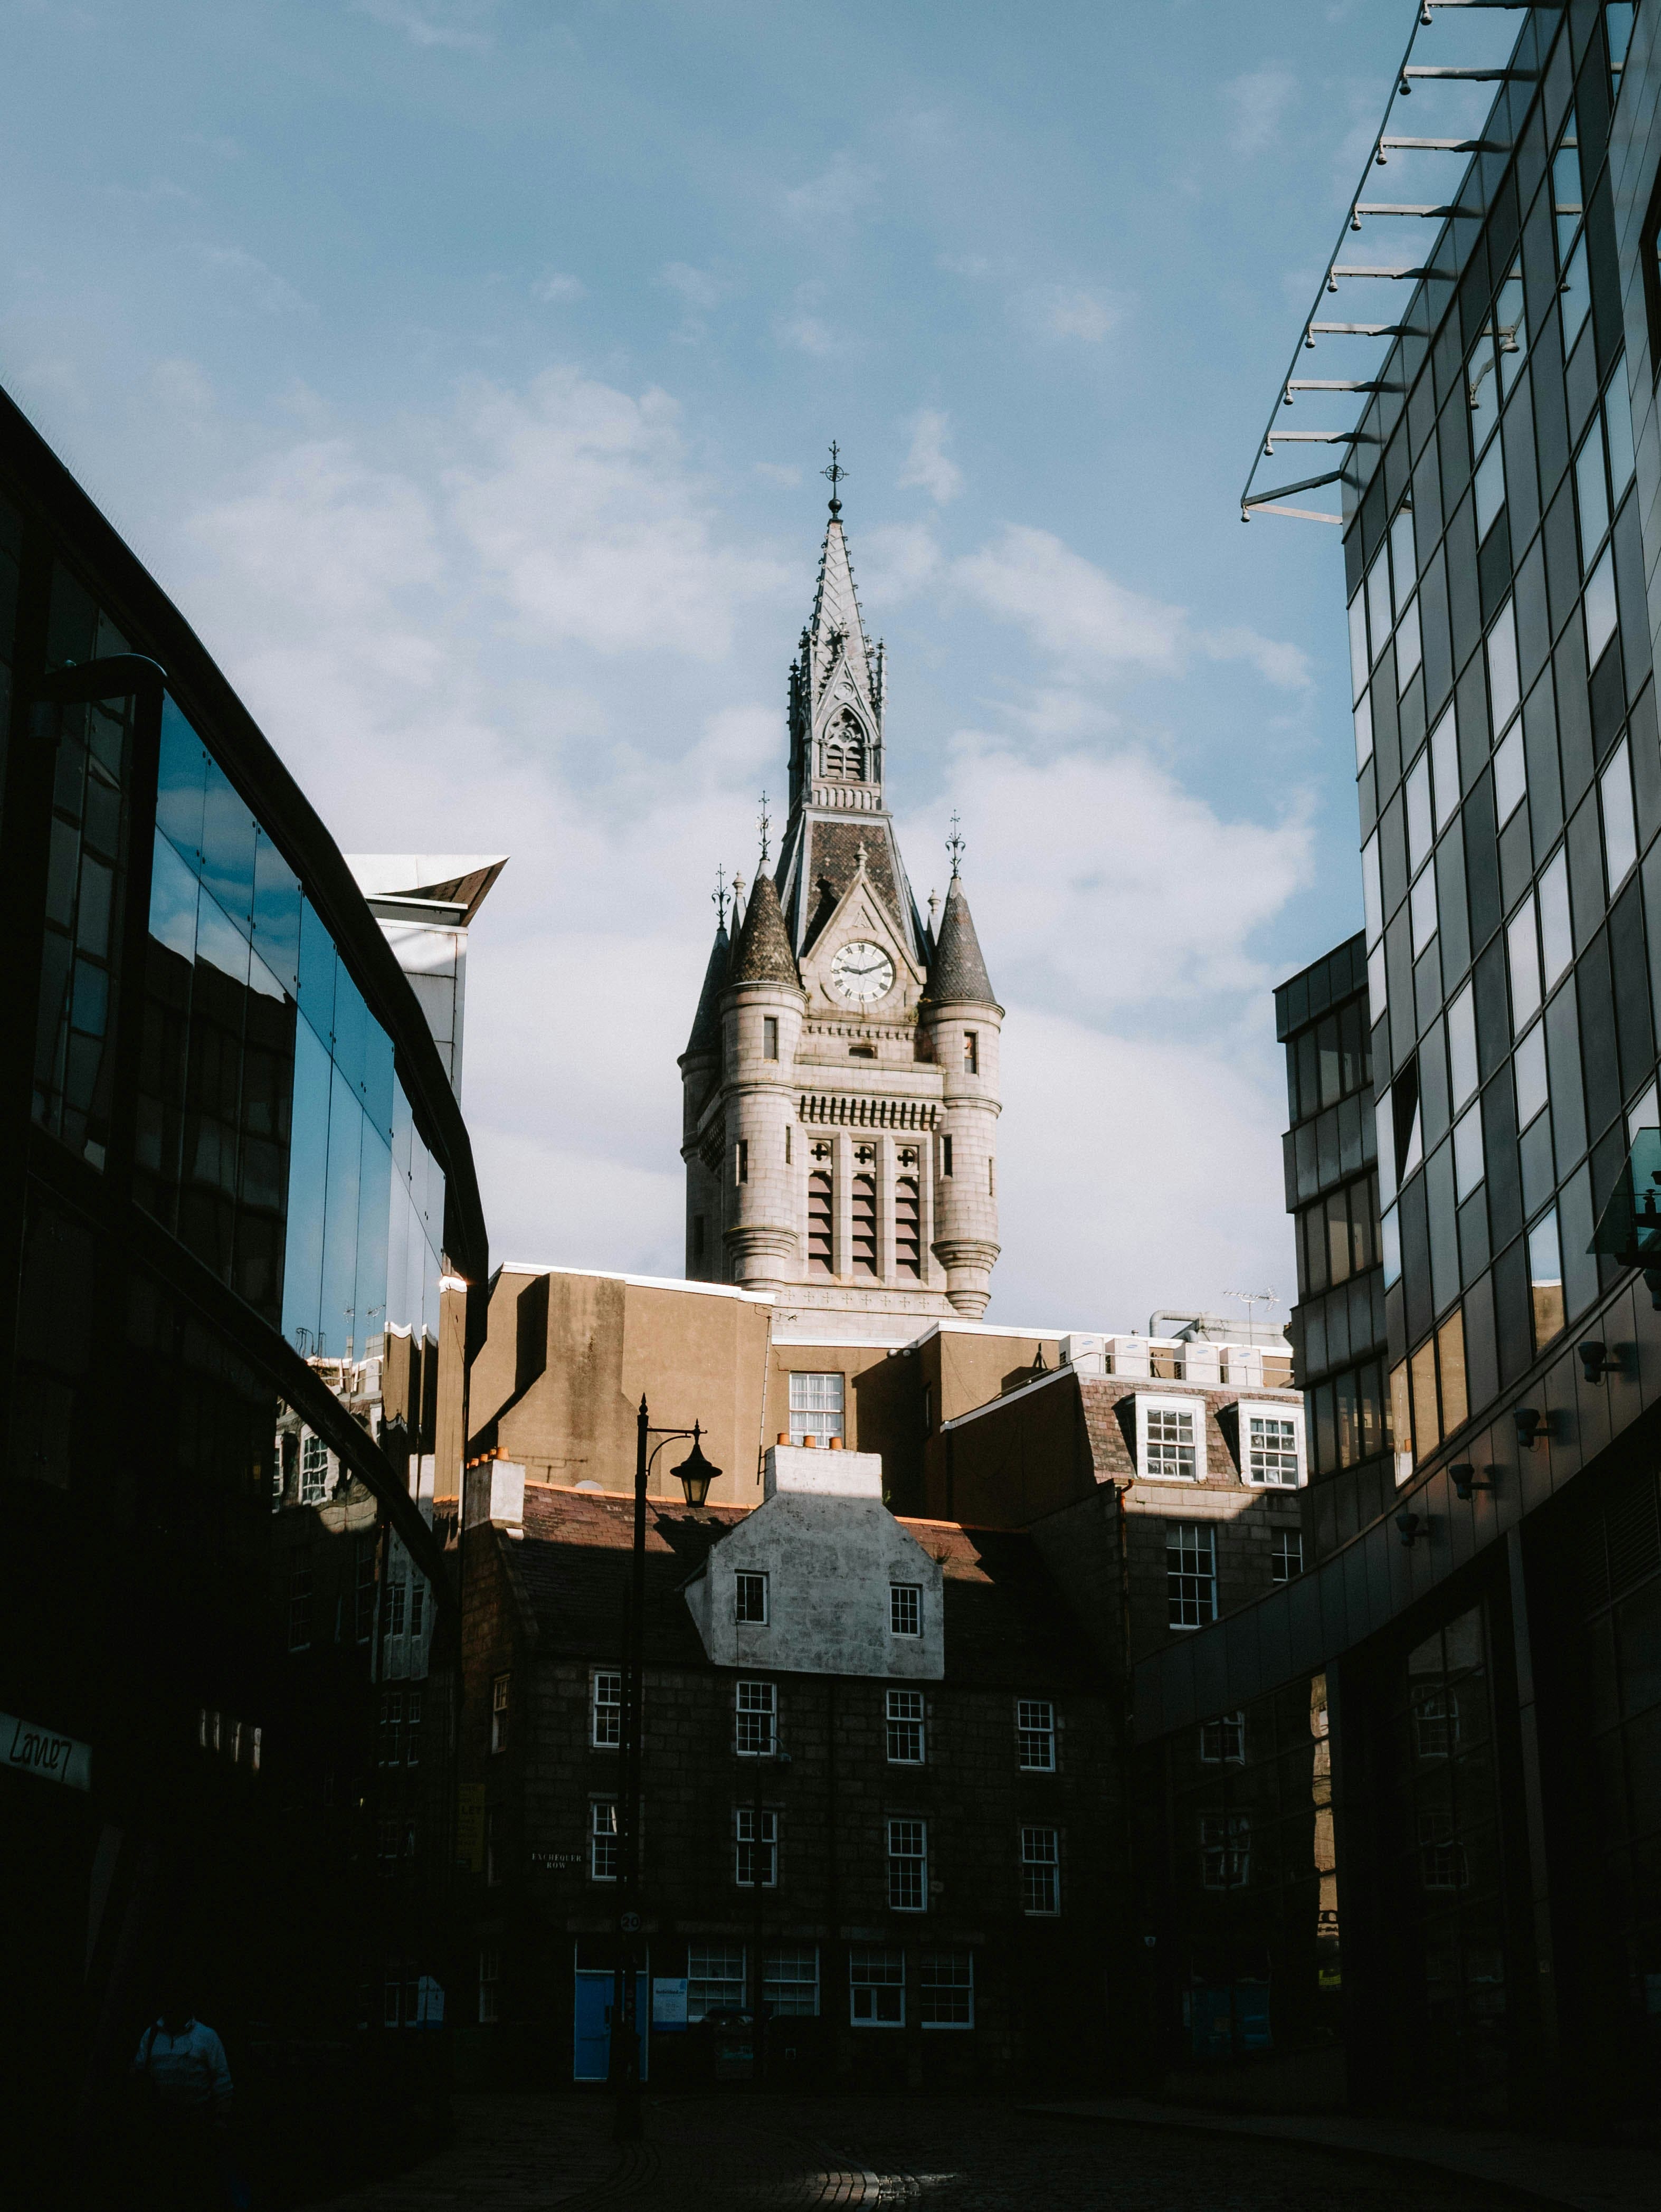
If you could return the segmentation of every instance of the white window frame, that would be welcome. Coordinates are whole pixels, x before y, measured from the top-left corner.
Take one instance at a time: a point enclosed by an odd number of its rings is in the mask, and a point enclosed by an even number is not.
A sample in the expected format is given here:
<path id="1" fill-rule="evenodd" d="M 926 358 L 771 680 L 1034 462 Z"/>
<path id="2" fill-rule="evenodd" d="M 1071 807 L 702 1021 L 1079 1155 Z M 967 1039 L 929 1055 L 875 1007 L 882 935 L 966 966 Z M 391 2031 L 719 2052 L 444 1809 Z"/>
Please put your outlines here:
<path id="1" fill-rule="evenodd" d="M 1211 1765 L 1244 1765 L 1245 1759 L 1246 1718 L 1243 1707 L 1213 1717 L 1200 1724 L 1200 1762 Z"/>
<path id="2" fill-rule="evenodd" d="M 885 1693 L 885 1723 L 887 1763 L 921 1766 L 927 1763 L 927 1720 L 923 1693 L 917 1690 L 890 1688 Z M 915 1730 L 916 1755 L 896 1751 L 897 1730 Z"/>
<path id="3" fill-rule="evenodd" d="M 733 1808 L 734 1883 L 738 1887 L 755 1889 L 756 1855 L 767 1854 L 762 1862 L 764 1870 L 759 1887 L 778 1887 L 781 1844 L 780 1815 L 775 1808 L 745 1804 Z M 751 1852 L 751 1871 L 747 1877 L 743 1870 L 745 1851 Z"/>
<path id="4" fill-rule="evenodd" d="M 1016 1704 L 1018 1765 L 1021 1771 L 1054 1773 L 1057 1768 L 1056 1717 L 1053 1699 L 1018 1698 Z M 1028 1756 L 1031 1751 L 1043 1751 L 1044 1757 Z"/>
<path id="5" fill-rule="evenodd" d="M 619 1669 L 596 1668 L 591 1674 L 590 1707 L 590 1747 L 607 1751 L 621 1749 L 624 1675 Z M 600 1685 L 615 1685 L 616 1695 L 601 1699 Z M 607 1717 L 608 1732 L 601 1735 L 602 1715 Z"/>
<path id="6" fill-rule="evenodd" d="M 1201 1395 L 1169 1395 L 1136 1392 L 1136 1463 L 1138 1478 L 1141 1480 L 1186 1485 L 1207 1480 L 1206 1422 L 1206 1401 Z M 1150 1413 L 1166 1414 L 1173 1413 L 1189 1415 L 1193 1421 L 1195 1467 L 1192 1476 L 1153 1469 L 1149 1456 L 1148 1417 Z"/>
<path id="7" fill-rule="evenodd" d="M 975 2022 L 974 1952 L 967 1948 L 961 1950 L 930 1950 L 922 1953 L 919 1964 L 919 2004 L 920 2025 L 923 2032 L 963 2032 L 974 2029 Z M 967 1992 L 967 2017 L 960 2020 L 931 2020 L 927 2015 L 928 2005 L 928 1993 L 931 1989 Z M 931 1967 L 937 1972 L 943 1960 L 967 1965 L 968 1980 L 931 1983 L 928 1978 Z"/>
<path id="8" fill-rule="evenodd" d="M 890 1815 L 885 1823 L 888 1910 L 923 1914 L 928 1907 L 928 1824 L 926 1820 L 909 1815 Z M 909 1888 L 914 1874 L 921 1901 L 915 1903 L 901 1903 L 897 1900 L 897 1887 L 903 1883 Z M 916 1848 L 896 1851 L 896 1832 L 904 1832 L 901 1839 L 910 1844 L 915 1830 Z"/>
<path id="9" fill-rule="evenodd" d="M 734 1750 L 737 1756 L 747 1759 L 772 1758 L 776 1753 L 778 1706 L 776 1686 L 770 1681 L 741 1677 L 734 1684 Z"/>
<path id="10" fill-rule="evenodd" d="M 1022 1823 L 1019 1832 L 1023 1913 L 1025 1917 L 1056 1917 L 1061 1914 L 1061 1830 L 1054 1825 Z M 1051 1900 L 1049 1904 L 1029 1902 L 1030 1898 L 1046 1890 Z M 1048 1838 L 1048 1850 L 1039 1840 Z"/>
<path id="11" fill-rule="evenodd" d="M 800 1446 L 810 1434 L 817 1439 L 819 1449 L 827 1448 L 832 1437 L 845 1440 L 847 1378 L 842 1370 L 790 1370 L 788 1382 L 790 1442 Z"/>
<path id="12" fill-rule="evenodd" d="M 333 1486 L 331 1479 L 332 1456 L 324 1440 L 308 1429 L 301 1429 L 298 1503 L 303 1505 L 325 1503 L 332 1495 Z"/>
<path id="13" fill-rule="evenodd" d="M 589 1800 L 588 1840 L 588 1879 L 598 1883 L 614 1883 L 619 1879 L 621 1842 L 618 1802 L 611 1798 L 595 1797 Z M 600 1872 L 600 1845 L 608 1845 L 611 1869 L 609 1873 Z M 610 1827 L 602 1825 L 600 1815 L 609 1815 Z"/>
<path id="14" fill-rule="evenodd" d="M 735 1625 L 749 1626 L 770 1625 L 770 1577 L 767 1571 L 742 1570 L 735 1571 L 733 1614 Z M 740 1610 L 740 1593 L 744 1585 L 760 1585 L 761 1607 L 759 1616 L 748 1615 Z"/>
<path id="15" fill-rule="evenodd" d="M 903 1949 L 856 1945 L 849 1949 L 849 2017 L 852 2027 L 882 2029 L 903 2029 L 905 2025 L 905 1957 Z M 880 2017 L 879 1992 L 897 1991 L 891 2017 Z M 871 1962 L 882 1960 L 882 1972 L 877 1973 Z M 868 2001 L 863 2012 L 860 2007 L 862 1992 Z"/>
<path id="16" fill-rule="evenodd" d="M 1236 1402 L 1239 1427 L 1240 1473 L 1242 1481 L 1251 1487 L 1293 1493 L 1307 1485 L 1305 1409 L 1301 1400 L 1284 1404 L 1242 1399 Z M 1252 1416 L 1291 1423 L 1293 1431 L 1296 1470 L 1295 1481 L 1291 1484 L 1267 1481 L 1256 1477 L 1251 1472 L 1250 1421 Z"/>
<path id="17" fill-rule="evenodd" d="M 1176 1632 L 1190 1632 L 1209 1625 L 1220 1617 L 1218 1604 L 1218 1566 L 1215 1526 L 1209 1521 L 1172 1520 L 1165 1522 L 1167 1601 L 1168 1615 L 1172 1595 L 1171 1589 L 1171 1534 L 1173 1528 L 1180 1532 L 1177 1548 L 1179 1560 L 1187 1557 L 1181 1534 L 1194 1534 L 1207 1539 L 1206 1552 L 1209 1560 L 1209 1575 L 1204 1577 L 1183 1564 L 1176 1568 L 1177 1574 L 1197 1581 L 1209 1581 L 1210 1609 L 1202 1619 L 1189 1621 L 1166 1621 L 1169 1629 Z M 1184 1606 L 1189 1601 L 1184 1592 L 1177 1601 Z"/>
<path id="18" fill-rule="evenodd" d="M 820 1959 L 817 1944 L 795 1946 L 784 1945 L 763 1949 L 763 2002 L 770 2008 L 770 2016 L 782 2019 L 820 2016 Z M 808 2002 L 794 2002 L 782 2007 L 769 1991 L 812 1992 Z M 777 1970 L 788 1960 L 799 1970 L 788 1977 Z M 811 1975 L 800 1970 L 811 1964 Z"/>
<path id="19" fill-rule="evenodd" d="M 747 1948 L 714 1943 L 688 1947 L 688 2026 L 694 2026 L 711 2009 L 745 2009 L 747 1985 Z"/>
<path id="20" fill-rule="evenodd" d="M 891 1583 L 889 1627 L 891 1636 L 921 1641 L 923 1634 L 923 1595 L 922 1584 Z M 906 1613 L 915 1616 L 915 1626 L 901 1625 L 901 1616 Z M 915 1601 L 914 1605 L 903 1601 L 908 1598 Z"/>

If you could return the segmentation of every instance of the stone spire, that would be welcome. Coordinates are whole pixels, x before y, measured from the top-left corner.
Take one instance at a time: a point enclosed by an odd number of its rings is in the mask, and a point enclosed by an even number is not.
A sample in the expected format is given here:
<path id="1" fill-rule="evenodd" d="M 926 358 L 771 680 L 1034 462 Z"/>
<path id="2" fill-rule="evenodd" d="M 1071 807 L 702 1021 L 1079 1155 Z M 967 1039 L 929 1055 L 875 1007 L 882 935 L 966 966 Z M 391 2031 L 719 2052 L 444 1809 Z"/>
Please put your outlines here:
<path id="1" fill-rule="evenodd" d="M 867 788 L 867 805 L 881 805 L 884 654 L 880 642 L 873 652 L 865 632 L 836 488 L 845 474 L 833 457 L 833 492 L 823 546 L 812 611 L 789 674 L 790 803 L 793 812 L 806 799 L 815 782 L 850 781 Z"/>
<path id="2" fill-rule="evenodd" d="M 782 983 L 800 989 L 800 979 L 782 913 L 777 889 L 770 874 L 758 870 L 725 980 L 727 988 L 750 983 Z"/>
<path id="3" fill-rule="evenodd" d="M 995 1000 L 967 901 L 955 867 L 949 884 L 936 939 L 926 996 L 930 1002 L 938 1005 L 959 1002 L 995 1006 Z"/>
<path id="4" fill-rule="evenodd" d="M 721 1047 L 720 999 L 727 980 L 730 950 L 728 935 L 723 919 L 717 928 L 684 1057 L 718 1054 Z"/>

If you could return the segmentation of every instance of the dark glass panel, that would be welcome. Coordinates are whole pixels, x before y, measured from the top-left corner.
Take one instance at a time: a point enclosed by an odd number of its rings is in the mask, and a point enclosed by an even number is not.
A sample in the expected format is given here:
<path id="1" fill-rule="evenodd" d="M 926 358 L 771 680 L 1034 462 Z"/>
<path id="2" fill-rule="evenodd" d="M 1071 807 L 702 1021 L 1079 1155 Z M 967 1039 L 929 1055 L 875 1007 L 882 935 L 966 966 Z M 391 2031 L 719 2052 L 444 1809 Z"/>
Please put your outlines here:
<path id="1" fill-rule="evenodd" d="M 1445 984 L 1451 992 L 1469 963 L 1469 933 L 1466 904 L 1463 845 L 1457 828 L 1443 838 L 1436 854 L 1439 922 Z"/>
<path id="2" fill-rule="evenodd" d="M 1574 976 L 1571 975 L 1550 1001 L 1545 1016 L 1548 1076 L 1560 1159 L 1566 1164 L 1576 1160 L 1585 1149 L 1586 1137 L 1579 1055 L 1577 997 Z"/>
<path id="3" fill-rule="evenodd" d="M 1482 1092 L 1482 1106 L 1491 1244 L 1501 1248 L 1521 1226 L 1523 1212 L 1517 1157 L 1517 1129 L 1512 1084 L 1504 1073 Z"/>
<path id="4" fill-rule="evenodd" d="M 313 1351 L 319 1329 L 327 1184 L 331 1070 L 326 1051 L 307 1023 L 296 1024 L 282 1325 L 284 1335 L 302 1352 Z"/>
<path id="5" fill-rule="evenodd" d="M 332 941 L 309 901 L 301 896 L 300 931 L 299 1006 L 326 1048 L 332 1045 L 334 1035 L 334 1009 L 338 960 Z"/>
<path id="6" fill-rule="evenodd" d="M 1520 684 L 1525 694 L 1534 684 L 1549 655 L 1550 629 L 1547 603 L 1543 554 L 1538 540 L 1530 549 L 1516 579 L 1515 605 Z"/>
<path id="7" fill-rule="evenodd" d="M 1531 1214 L 1550 1197 L 1555 1182 L 1550 1112 L 1548 1108 L 1536 1115 L 1519 1140 L 1519 1158 L 1524 1212 Z"/>
<path id="8" fill-rule="evenodd" d="M 1491 623 L 1512 586 L 1512 544 L 1506 513 L 1503 508 L 1480 546 L 1478 559 L 1479 599 L 1483 624 Z"/>
<path id="9" fill-rule="evenodd" d="M 1507 1385 L 1516 1380 L 1532 1361 L 1533 1346 L 1526 1255 L 1520 1238 L 1500 1254 L 1492 1273 L 1501 1382 Z"/>
<path id="10" fill-rule="evenodd" d="M 1589 1130 L 1600 1134 L 1619 1111 L 1621 1101 L 1608 938 L 1601 929 L 1591 940 L 1577 967 L 1576 975 Z"/>
<path id="11" fill-rule="evenodd" d="M 1601 924 L 1604 910 L 1603 862 L 1596 795 L 1588 793 L 1569 821 L 1567 842 L 1573 933 L 1577 945 L 1588 944 Z"/>
<path id="12" fill-rule="evenodd" d="M 1319 1109 L 1319 1087 L 1315 1031 L 1311 1027 L 1302 1031 L 1295 1041 L 1295 1052 L 1299 1073 L 1299 1110 L 1293 1119 L 1307 1117 Z"/>
<path id="13" fill-rule="evenodd" d="M 1378 830 L 1378 848 L 1384 915 L 1387 920 L 1395 915 L 1409 889 L 1409 865 L 1403 796 L 1399 789 L 1384 810 Z"/>
<path id="14" fill-rule="evenodd" d="M 301 898 L 299 882 L 269 838 L 260 832 L 257 843 L 253 896 L 253 927 L 255 950 L 289 996 L 297 996 L 300 961 Z"/>
<path id="15" fill-rule="evenodd" d="M 1439 714 L 1453 680 L 1452 645 L 1444 551 L 1439 545 L 1428 566 L 1420 588 L 1420 615 L 1423 656 L 1422 674 L 1427 712 L 1433 716 Z"/>
<path id="16" fill-rule="evenodd" d="M 1561 639 L 1553 660 L 1566 810 L 1572 811 L 1591 781 L 1594 764 L 1583 631 L 1579 622 L 1571 622 Z"/>
<path id="17" fill-rule="evenodd" d="M 1591 1206 L 1590 1167 L 1583 1164 L 1566 1184 L 1558 1200 L 1567 1311 L 1571 1319 L 1584 1311 L 1597 1296 L 1598 1280 L 1596 1260 L 1589 1250 L 1595 1224 Z"/>
<path id="18" fill-rule="evenodd" d="M 1398 1204 L 1406 1322 L 1409 1340 L 1418 1338 L 1430 1327 L 1433 1315 L 1425 1176 L 1419 1175 L 1411 1179 Z"/>
<path id="19" fill-rule="evenodd" d="M 1651 1019 L 1649 981 L 1640 884 L 1633 878 L 1610 911 L 1609 936 L 1623 1095 L 1630 1095 L 1650 1075 L 1656 1056 Z"/>
<path id="20" fill-rule="evenodd" d="M 1629 720 L 1636 815 L 1640 850 L 1646 847 L 1661 823 L 1661 741 L 1658 740 L 1654 684 L 1647 683 L 1632 709 Z"/>
<path id="21" fill-rule="evenodd" d="M 1572 483 L 1567 477 L 1547 512 L 1542 537 L 1547 574 L 1551 627 L 1554 636 L 1562 628 L 1573 611 L 1580 590 L 1581 577 Z"/>
<path id="22" fill-rule="evenodd" d="M 1478 585 L 1474 508 L 1468 496 L 1459 502 L 1448 529 L 1445 547 L 1455 670 L 1461 670 L 1481 641 L 1482 624 Z"/>
<path id="23" fill-rule="evenodd" d="M 1486 769 L 1490 757 L 1489 720 L 1484 655 L 1478 652 L 1472 656 L 1461 675 L 1455 696 L 1461 788 L 1469 792 Z"/>
<path id="24" fill-rule="evenodd" d="M 1485 1082 L 1509 1055 L 1511 1027 L 1504 939 L 1494 937 L 1478 957 L 1474 971 L 1473 982 L 1478 1048 L 1479 1073 Z"/>
<path id="25" fill-rule="evenodd" d="M 156 814 L 157 826 L 194 869 L 200 863 L 207 756 L 198 738 L 170 696 L 163 697 Z"/>
<path id="26" fill-rule="evenodd" d="M 1509 913 L 1526 890 L 1534 873 L 1533 847 L 1530 827 L 1530 806 L 1527 799 L 1513 812 L 1500 836 L 1500 884 L 1505 908 Z"/>
<path id="27" fill-rule="evenodd" d="M 1457 1297 L 1460 1289 L 1455 1193 L 1451 1143 L 1444 1143 L 1433 1155 L 1426 1170 L 1425 1184 L 1427 1203 L 1431 1267 L 1435 1310 L 1440 1314 Z"/>
<path id="28" fill-rule="evenodd" d="M 1535 344 L 1531 378 L 1542 503 L 1548 509 L 1569 463 L 1570 442 L 1562 386 L 1561 330 L 1555 313 L 1540 331 Z M 1554 263 L 1551 283 L 1554 307 L 1557 282 Z"/>
<path id="29" fill-rule="evenodd" d="M 1620 733 L 1625 717 L 1626 690 L 1618 634 L 1611 639 L 1592 674 L 1588 688 L 1588 694 L 1595 757 L 1600 762 Z"/>
<path id="30" fill-rule="evenodd" d="M 1514 543 L 1525 546 L 1534 532 L 1540 514 L 1538 477 L 1530 409 L 1530 371 L 1525 367 L 1520 373 L 1502 417 L 1501 435 L 1504 447 L 1506 495 Z"/>
<path id="31" fill-rule="evenodd" d="M 1636 495 L 1628 496 L 1617 517 L 1615 535 L 1615 555 L 1621 638 L 1629 697 L 1641 688 L 1652 671 L 1652 650 L 1645 586 L 1643 550 L 1640 533 Z M 1627 404 L 1621 380 L 1616 379 L 1612 404 L 1623 406 Z"/>
<path id="32" fill-rule="evenodd" d="M 1458 1209 L 1459 1236 L 1463 1280 L 1469 1287 L 1487 1268 L 1489 1254 L 1486 1190 L 1479 1188 Z"/>
<path id="33" fill-rule="evenodd" d="M 210 757 L 206 759 L 203 824 L 203 880 L 207 890 L 240 930 L 252 929 L 256 827 L 252 815 L 216 763 Z"/>

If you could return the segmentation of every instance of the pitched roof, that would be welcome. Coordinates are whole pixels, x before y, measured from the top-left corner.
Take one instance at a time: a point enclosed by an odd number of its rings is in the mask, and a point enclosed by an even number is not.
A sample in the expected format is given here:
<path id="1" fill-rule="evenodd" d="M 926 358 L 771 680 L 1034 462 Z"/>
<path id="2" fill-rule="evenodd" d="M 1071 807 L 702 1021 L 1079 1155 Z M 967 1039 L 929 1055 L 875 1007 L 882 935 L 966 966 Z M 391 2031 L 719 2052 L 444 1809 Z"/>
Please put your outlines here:
<path id="1" fill-rule="evenodd" d="M 965 1001 L 992 1006 L 997 1005 L 960 879 L 954 871 L 949 885 L 939 928 L 927 995 L 934 1003 Z"/>
<path id="2" fill-rule="evenodd" d="M 718 925 L 684 1056 L 720 1050 L 720 998 L 726 983 L 730 947 L 724 921 Z"/>
<path id="3" fill-rule="evenodd" d="M 901 1518 L 899 1524 L 941 1565 L 946 1613 L 946 1682 L 971 1688 L 1091 1685 L 1099 1679 L 1099 1666 L 1030 1536 L 1024 1532 L 963 1528 L 955 1523 Z M 605 1659 L 622 1653 L 624 1606 L 633 1532 L 633 1500 L 625 1495 L 564 1490 L 526 1481 L 523 1540 L 496 1531 L 504 1562 L 545 1656 Z M 653 1500 L 647 1516 L 645 1651 L 648 1663 L 705 1670 L 709 1666 L 684 1593 L 716 1544 L 755 1509 L 727 1506 L 691 1510 L 666 1500 Z"/>
<path id="4" fill-rule="evenodd" d="M 729 986 L 758 982 L 787 984 L 800 989 L 800 980 L 782 915 L 776 887 L 770 875 L 758 870 L 732 957 L 727 981 Z"/>

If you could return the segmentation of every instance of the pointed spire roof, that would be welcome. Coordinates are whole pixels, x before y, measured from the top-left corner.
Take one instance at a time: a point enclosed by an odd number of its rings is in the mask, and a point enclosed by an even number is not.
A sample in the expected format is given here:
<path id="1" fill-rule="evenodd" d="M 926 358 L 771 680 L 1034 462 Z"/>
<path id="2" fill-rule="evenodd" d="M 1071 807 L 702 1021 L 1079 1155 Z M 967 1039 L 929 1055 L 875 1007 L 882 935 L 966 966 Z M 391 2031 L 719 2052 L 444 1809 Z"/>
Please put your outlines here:
<path id="1" fill-rule="evenodd" d="M 864 701 L 870 702 L 872 695 L 871 659 L 837 501 L 833 500 L 825 532 L 813 608 L 807 634 L 817 699 L 837 667 L 846 666 Z"/>
<path id="2" fill-rule="evenodd" d="M 724 922 L 719 923 L 702 987 L 695 1018 L 684 1056 L 720 1052 L 720 999 L 727 981 L 730 949 L 728 935 Z"/>
<path id="3" fill-rule="evenodd" d="M 927 996 L 934 1004 L 963 1001 L 995 1006 L 996 1002 L 961 881 L 954 868 L 948 888 L 936 938 L 934 957 L 929 975 Z"/>
<path id="4" fill-rule="evenodd" d="M 773 878 L 764 870 L 758 870 L 733 950 L 726 981 L 728 986 L 757 982 L 784 984 L 800 989 L 800 981 Z"/>

